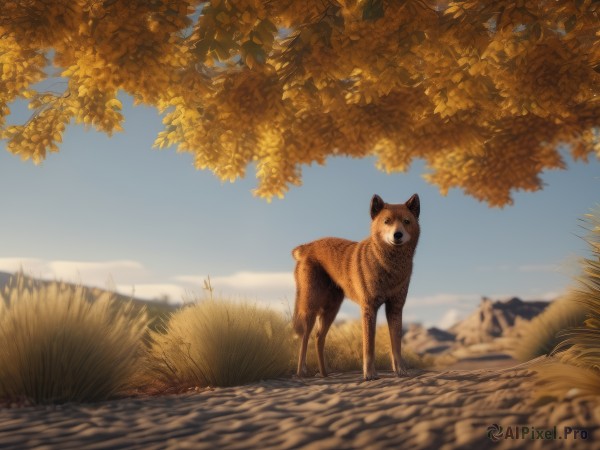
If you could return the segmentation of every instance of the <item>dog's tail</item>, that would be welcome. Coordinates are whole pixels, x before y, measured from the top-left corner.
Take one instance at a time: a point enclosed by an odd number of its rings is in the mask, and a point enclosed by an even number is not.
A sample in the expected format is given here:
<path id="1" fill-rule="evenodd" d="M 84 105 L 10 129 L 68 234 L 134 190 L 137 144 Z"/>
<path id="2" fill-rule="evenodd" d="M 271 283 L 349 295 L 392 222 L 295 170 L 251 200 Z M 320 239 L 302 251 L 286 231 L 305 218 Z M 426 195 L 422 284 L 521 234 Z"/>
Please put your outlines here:
<path id="1" fill-rule="evenodd" d="M 304 244 L 296 247 L 292 250 L 292 254 L 293 258 L 297 261 L 299 261 L 303 258 L 305 250 L 305 247 L 309 244 Z"/>

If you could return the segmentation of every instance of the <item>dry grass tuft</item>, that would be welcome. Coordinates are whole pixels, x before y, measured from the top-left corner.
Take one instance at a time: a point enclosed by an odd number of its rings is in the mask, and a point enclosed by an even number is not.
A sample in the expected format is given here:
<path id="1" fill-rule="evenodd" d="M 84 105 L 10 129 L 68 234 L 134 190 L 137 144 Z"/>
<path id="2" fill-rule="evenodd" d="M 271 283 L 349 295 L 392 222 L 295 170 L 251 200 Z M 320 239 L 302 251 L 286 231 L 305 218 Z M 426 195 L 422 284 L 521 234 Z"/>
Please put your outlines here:
<path id="1" fill-rule="evenodd" d="M 220 300 L 207 300 L 185 308 L 173 314 L 162 332 L 151 332 L 151 339 L 148 361 L 148 375 L 158 378 L 166 387 L 177 389 L 205 386 L 234 386 L 264 379 L 273 378 L 291 373 L 293 355 L 291 351 L 291 326 L 280 314 L 245 303 L 236 303 Z"/>
<path id="2" fill-rule="evenodd" d="M 108 292 L 95 297 L 86 288 L 58 282 L 50 283 L 36 282 L 20 273 L 15 276 L 0 295 L 0 397 L 11 399 L 26 398 L 36 403 L 60 403 L 70 401 L 89 402 L 103 400 L 118 394 L 127 388 L 138 362 L 141 338 L 145 332 L 147 321 L 144 313 L 134 314 L 131 303 L 117 306 Z"/>
<path id="3" fill-rule="evenodd" d="M 568 295 L 553 302 L 539 315 L 533 318 L 531 322 L 526 325 L 523 336 L 516 340 L 513 354 L 516 359 L 524 362 L 543 355 L 549 355 L 559 343 L 566 339 L 562 333 L 565 330 L 582 324 L 585 318 L 586 310 L 581 304 L 574 300 L 572 295 Z"/>
<path id="4" fill-rule="evenodd" d="M 338 324 L 334 322 L 327 336 L 325 346 L 325 358 L 328 370 L 332 372 L 342 372 L 362 370 L 362 327 L 359 320 Z M 386 324 L 377 327 L 375 349 L 375 365 L 378 370 L 391 370 L 390 343 L 389 330 Z M 433 357 L 420 356 L 403 345 L 402 350 L 402 356 L 407 368 L 425 368 L 433 365 Z M 307 355 L 307 365 L 316 372 L 318 368 L 314 340 L 310 340 Z"/>
<path id="5" fill-rule="evenodd" d="M 539 392 L 543 395 L 562 396 L 575 393 L 587 393 L 600 394 L 600 208 L 593 213 L 586 216 L 586 221 L 591 226 L 586 240 L 590 246 L 592 257 L 581 260 L 582 275 L 577 278 L 578 287 L 571 292 L 572 300 L 580 305 L 586 311 L 586 317 L 583 326 L 567 329 L 562 332 L 563 339 L 556 347 L 553 353 L 554 357 L 552 361 L 546 362 L 538 366 Z"/>
<path id="6" fill-rule="evenodd" d="M 538 389 L 536 391 L 537 396 L 547 396 L 563 398 L 579 395 L 600 395 L 600 371 L 585 367 L 572 365 L 555 358 L 548 358 L 535 365 Z"/>

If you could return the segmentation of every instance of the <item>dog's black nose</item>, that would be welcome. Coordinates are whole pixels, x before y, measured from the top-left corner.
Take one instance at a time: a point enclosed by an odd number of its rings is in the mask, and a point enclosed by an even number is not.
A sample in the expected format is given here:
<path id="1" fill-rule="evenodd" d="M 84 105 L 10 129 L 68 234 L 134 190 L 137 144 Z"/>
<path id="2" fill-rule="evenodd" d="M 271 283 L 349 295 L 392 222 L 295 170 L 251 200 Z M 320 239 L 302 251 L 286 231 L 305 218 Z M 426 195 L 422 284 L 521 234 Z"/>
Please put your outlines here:
<path id="1" fill-rule="evenodd" d="M 393 236 L 395 240 L 399 240 L 402 239 L 403 235 L 403 233 L 399 231 L 397 232 L 395 232 Z"/>

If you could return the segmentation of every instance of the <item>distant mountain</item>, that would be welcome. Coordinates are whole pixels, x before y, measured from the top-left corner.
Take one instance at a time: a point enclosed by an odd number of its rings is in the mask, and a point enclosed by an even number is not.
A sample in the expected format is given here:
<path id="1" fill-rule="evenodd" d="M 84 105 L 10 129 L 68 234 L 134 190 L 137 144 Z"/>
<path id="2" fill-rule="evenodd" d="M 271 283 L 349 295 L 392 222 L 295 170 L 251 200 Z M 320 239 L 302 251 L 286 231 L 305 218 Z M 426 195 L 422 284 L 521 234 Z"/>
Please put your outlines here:
<path id="1" fill-rule="evenodd" d="M 476 310 L 463 320 L 457 323 L 447 330 L 442 330 L 438 328 L 426 328 L 418 324 L 409 325 L 403 336 L 403 342 L 416 352 L 435 354 L 445 353 L 454 354 L 466 354 L 473 352 L 496 350 L 504 350 L 519 334 L 522 324 L 526 323 L 542 312 L 551 303 L 547 301 L 524 301 L 516 297 L 508 300 L 503 300 L 494 301 L 488 298 L 483 298 Z"/>
<path id="2" fill-rule="evenodd" d="M 444 352 L 453 347 L 456 340 L 456 336 L 453 333 L 434 327 L 428 329 L 418 324 L 411 324 L 403 336 L 403 341 L 410 344 L 411 349 L 419 353 L 439 353 Z"/>
<path id="3" fill-rule="evenodd" d="M 12 274 L 4 272 L 0 272 L 0 290 L 2 290 L 12 276 Z"/>
<path id="4" fill-rule="evenodd" d="M 490 342 L 494 339 L 500 337 L 507 337 L 513 333 L 515 326 L 524 321 L 529 321 L 546 309 L 550 302 L 546 301 L 524 301 L 515 297 L 505 301 L 494 301 L 488 298 L 483 298 L 477 310 L 463 320 L 451 327 L 448 331 L 454 334 L 458 342 L 468 345 Z"/>

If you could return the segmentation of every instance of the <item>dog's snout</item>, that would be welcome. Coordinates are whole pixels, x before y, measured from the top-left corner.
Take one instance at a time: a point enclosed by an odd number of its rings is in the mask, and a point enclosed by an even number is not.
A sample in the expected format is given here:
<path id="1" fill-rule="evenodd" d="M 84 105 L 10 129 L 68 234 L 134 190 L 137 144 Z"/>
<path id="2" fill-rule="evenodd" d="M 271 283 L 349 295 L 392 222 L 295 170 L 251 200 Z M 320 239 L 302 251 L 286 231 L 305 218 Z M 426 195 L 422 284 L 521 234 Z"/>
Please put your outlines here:
<path id="1" fill-rule="evenodd" d="M 399 240 L 402 239 L 403 235 L 403 233 L 399 231 L 396 231 L 393 236 L 395 240 Z"/>

